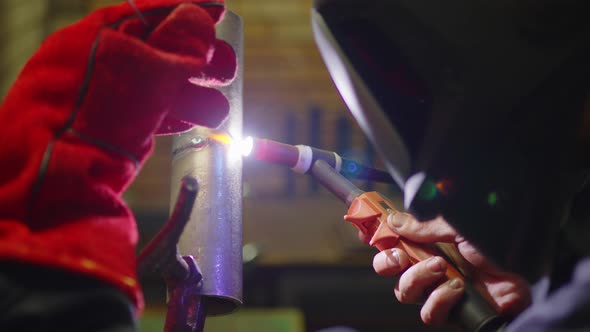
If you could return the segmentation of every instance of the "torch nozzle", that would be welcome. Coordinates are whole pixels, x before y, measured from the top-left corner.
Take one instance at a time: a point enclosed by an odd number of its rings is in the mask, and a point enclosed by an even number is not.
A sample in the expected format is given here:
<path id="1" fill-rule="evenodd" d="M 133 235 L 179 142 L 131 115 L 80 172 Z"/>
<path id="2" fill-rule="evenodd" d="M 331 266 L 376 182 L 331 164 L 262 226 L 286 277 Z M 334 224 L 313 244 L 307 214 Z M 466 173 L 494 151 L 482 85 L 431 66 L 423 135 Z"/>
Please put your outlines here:
<path id="1" fill-rule="evenodd" d="M 246 157 L 251 157 L 260 161 L 286 166 L 292 168 L 295 172 L 304 174 L 309 173 L 313 165 L 316 160 L 322 160 L 332 167 L 338 172 L 348 178 L 395 184 L 396 183 L 388 172 L 364 165 L 354 160 L 341 157 L 337 152 L 320 149 L 306 145 L 293 145 L 267 139 L 255 138 L 250 136 L 240 139 L 233 138 L 231 135 L 223 133 L 217 133 L 209 136 L 209 139 L 228 146 L 231 154 Z"/>
<path id="2" fill-rule="evenodd" d="M 349 178 L 360 179 L 386 183 L 395 183 L 393 179 L 388 172 L 364 165 L 354 160 L 343 158 L 335 152 L 316 148 L 305 145 L 291 145 L 267 139 L 255 138 L 249 138 L 251 143 L 248 145 L 251 150 L 250 156 L 257 160 L 286 166 L 291 168 L 296 172 L 304 174 L 309 173 L 313 165 L 316 160 L 322 160 L 335 169 L 336 171 Z"/>

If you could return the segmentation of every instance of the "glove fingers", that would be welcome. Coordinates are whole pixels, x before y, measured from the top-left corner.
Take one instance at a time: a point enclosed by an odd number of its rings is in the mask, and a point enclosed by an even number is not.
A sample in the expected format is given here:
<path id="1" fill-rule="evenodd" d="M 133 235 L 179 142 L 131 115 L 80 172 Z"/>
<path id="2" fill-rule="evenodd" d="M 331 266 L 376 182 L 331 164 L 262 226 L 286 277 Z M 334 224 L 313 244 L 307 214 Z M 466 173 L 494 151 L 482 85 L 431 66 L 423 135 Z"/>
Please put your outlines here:
<path id="1" fill-rule="evenodd" d="M 214 21 L 217 22 L 221 19 L 225 11 L 224 2 L 223 0 L 146 0 L 138 1 L 140 0 L 135 0 L 138 8 L 142 12 L 156 8 L 173 7 L 177 6 L 183 3 L 191 3 L 200 6 L 206 10 Z"/>
<path id="2" fill-rule="evenodd" d="M 197 6 L 190 4 L 182 4 L 176 8 L 155 28 L 146 41 L 151 46 L 166 52 L 200 58 L 204 58 L 208 61 L 212 58 L 215 39 L 214 21 L 205 10 Z"/>
<path id="3" fill-rule="evenodd" d="M 231 45 L 221 40 L 216 40 L 212 59 L 203 70 L 202 75 L 191 77 L 190 81 L 194 84 L 212 86 L 225 86 L 231 83 L 235 77 L 237 72 L 237 57 Z"/>
<path id="4" fill-rule="evenodd" d="M 170 115 L 180 120 L 198 125 L 210 127 L 217 127 L 228 115 L 230 106 L 226 97 L 219 91 L 215 89 L 188 84 L 178 96 L 175 103 L 171 108 Z"/>
<path id="5" fill-rule="evenodd" d="M 237 67 L 237 61 L 235 53 L 230 45 L 223 41 L 216 39 L 213 22 L 206 10 L 191 4 L 182 4 L 175 9 L 166 17 L 151 16 L 146 18 L 150 26 L 161 22 L 150 35 L 145 42 L 150 46 L 166 52 L 163 56 L 178 63 L 192 68 L 185 69 L 187 77 L 193 76 L 194 83 L 199 85 L 222 86 L 229 84 L 235 76 Z M 132 35 L 142 40 L 146 33 L 146 26 L 137 19 L 131 19 L 120 25 L 117 30 L 123 33 Z M 194 66 L 194 59 L 203 59 L 207 64 L 205 68 L 200 64 Z"/>
<path id="6" fill-rule="evenodd" d="M 149 36 L 151 29 L 157 26 L 167 17 L 167 13 L 163 13 L 158 15 L 150 15 L 142 16 L 147 23 L 147 27 L 143 21 L 136 17 L 129 18 L 124 20 L 114 27 L 114 29 L 122 33 L 133 36 L 141 40 L 145 40 Z"/>
<path id="7" fill-rule="evenodd" d="M 204 68 L 200 66 L 191 71 L 192 80 L 196 85 L 221 86 L 228 85 L 235 78 L 237 67 L 237 59 L 232 47 L 224 41 L 216 39 L 213 22 L 204 9 L 190 4 L 183 4 L 176 8 L 151 34 L 147 41 L 149 45 L 172 54 L 178 58 L 203 58 L 208 63 Z"/>
<path id="8" fill-rule="evenodd" d="M 190 123 L 179 120 L 169 115 L 163 120 L 155 134 L 155 135 L 162 136 L 181 133 L 185 132 L 193 128 L 195 125 Z"/>
<path id="9" fill-rule="evenodd" d="M 220 125 L 222 121 L 226 118 L 229 112 L 229 103 L 224 95 L 219 90 L 188 84 L 178 96 L 167 117 L 157 131 L 157 135 L 164 135 L 188 130 L 195 125 L 199 125 L 214 128 Z"/>
<path id="10" fill-rule="evenodd" d="M 221 21 L 222 20 L 225 13 L 226 7 L 222 4 L 214 4 L 207 0 L 208 4 L 206 4 L 202 5 L 202 8 L 206 10 L 209 14 L 215 23 L 217 23 Z"/>

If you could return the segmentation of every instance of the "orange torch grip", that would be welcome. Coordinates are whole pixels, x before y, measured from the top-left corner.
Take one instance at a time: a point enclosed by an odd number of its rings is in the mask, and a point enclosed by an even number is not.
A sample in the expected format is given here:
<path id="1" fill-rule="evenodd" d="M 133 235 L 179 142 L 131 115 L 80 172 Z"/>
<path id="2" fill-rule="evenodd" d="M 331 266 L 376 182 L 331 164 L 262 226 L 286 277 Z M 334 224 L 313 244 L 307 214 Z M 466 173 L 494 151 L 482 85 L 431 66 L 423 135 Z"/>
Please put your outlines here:
<path id="1" fill-rule="evenodd" d="M 392 203 L 377 192 L 365 192 L 354 199 L 349 206 L 348 212 L 344 219 L 350 222 L 365 235 L 370 238 L 369 244 L 381 251 L 393 248 L 404 250 L 408 255 L 412 265 L 435 256 L 444 256 L 448 263 L 445 273 L 447 280 L 455 278 L 463 280 L 466 288 L 464 296 L 451 312 L 451 318 L 457 321 L 468 331 L 494 331 L 503 324 L 503 320 L 491 306 L 489 299 L 480 292 L 470 283 L 466 281 L 466 277 L 461 271 L 468 271 L 467 263 L 456 260 L 462 256 L 458 253 L 456 246 L 451 244 L 443 244 L 433 245 L 419 244 L 402 237 L 391 229 L 387 224 L 387 217 L 391 214 L 397 212 Z M 438 246 L 444 247 L 444 250 L 439 250 Z"/>
<path id="2" fill-rule="evenodd" d="M 489 298 L 475 288 L 465 277 L 453 263 L 459 264 L 461 258 L 454 244 L 438 244 L 434 246 L 422 244 L 418 244 L 403 238 L 387 226 L 387 217 L 396 211 L 392 203 L 376 192 L 366 192 L 362 191 L 323 160 L 318 160 L 313 163 L 311 174 L 327 189 L 348 206 L 348 214 L 343 218 L 350 222 L 364 234 L 371 239 L 369 244 L 380 250 L 399 248 L 408 253 L 412 264 L 419 262 L 434 256 L 445 256 L 449 263 L 446 272 L 447 279 L 460 278 L 465 280 L 465 292 L 462 298 L 451 310 L 451 320 L 457 322 L 467 331 L 474 332 L 495 331 L 505 322 L 498 314 L 490 304 Z M 435 248 L 441 248 L 440 252 Z"/>
<path id="3" fill-rule="evenodd" d="M 381 251 L 392 248 L 398 248 L 405 251 L 408 255 L 412 264 L 434 257 L 443 255 L 436 248 L 422 244 L 419 244 L 402 237 L 387 226 L 387 217 L 393 213 L 397 213 L 397 211 L 389 201 L 377 192 L 365 192 L 354 200 L 350 206 L 348 212 L 344 219 L 350 222 L 366 236 L 370 238 L 369 244 Z M 450 279 L 457 278 L 464 280 L 463 274 L 458 271 L 453 264 L 447 264 L 446 276 Z"/>

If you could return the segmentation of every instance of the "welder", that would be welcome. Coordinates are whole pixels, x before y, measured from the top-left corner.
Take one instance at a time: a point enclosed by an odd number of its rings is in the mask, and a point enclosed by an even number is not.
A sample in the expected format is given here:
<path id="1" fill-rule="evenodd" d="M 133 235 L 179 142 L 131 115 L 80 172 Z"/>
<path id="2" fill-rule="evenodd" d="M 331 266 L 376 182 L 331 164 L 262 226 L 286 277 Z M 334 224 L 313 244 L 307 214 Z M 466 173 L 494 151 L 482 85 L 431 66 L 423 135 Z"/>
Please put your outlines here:
<path id="1" fill-rule="evenodd" d="M 505 331 L 590 331 L 590 173 L 590 22 L 587 18 L 590 3 L 582 0 L 496 1 L 315 0 L 312 20 L 316 41 L 336 86 L 359 125 L 371 141 L 399 186 L 403 188 L 405 211 L 391 214 L 387 223 L 396 233 L 416 243 L 448 242 L 457 246 L 460 252 L 475 268 L 474 278 L 488 294 L 496 309 L 509 320 L 499 328 Z M 393 248 L 376 254 L 373 265 L 378 274 L 398 278 L 394 294 L 401 303 L 422 303 L 421 318 L 427 325 L 447 325 L 453 308 L 466 289 L 461 281 L 444 279 L 445 260 L 438 256 L 410 266 L 407 251 Z"/>
<path id="2" fill-rule="evenodd" d="M 215 87 L 229 84 L 236 74 L 236 57 L 232 48 L 215 36 L 215 25 L 224 14 L 224 0 L 146 0 L 106 7 L 97 10 L 81 20 L 49 36 L 25 66 L 3 102 L 0 112 L 0 291 L 0 331 L 133 331 L 135 319 L 143 307 L 142 293 L 136 275 L 135 248 L 138 236 L 134 218 L 121 196 L 152 152 L 155 134 L 170 134 L 186 131 L 196 124 L 215 128 L 226 117 L 229 107 L 228 100 Z"/>

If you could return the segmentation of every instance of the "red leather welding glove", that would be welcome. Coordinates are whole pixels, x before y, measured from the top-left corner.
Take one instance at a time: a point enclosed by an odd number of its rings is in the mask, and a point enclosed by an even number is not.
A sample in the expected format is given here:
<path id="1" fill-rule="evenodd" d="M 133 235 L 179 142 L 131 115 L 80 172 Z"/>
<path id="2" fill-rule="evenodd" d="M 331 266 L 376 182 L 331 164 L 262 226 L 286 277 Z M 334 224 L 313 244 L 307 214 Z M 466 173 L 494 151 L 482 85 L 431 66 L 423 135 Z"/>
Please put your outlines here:
<path id="1" fill-rule="evenodd" d="M 103 8 L 92 13 L 80 21 L 51 35 L 27 64 L 7 96 L 0 110 L 0 259 L 57 267 L 92 276 L 116 285 L 132 298 L 138 307 L 142 307 L 142 298 L 135 271 L 135 248 L 138 237 L 134 218 L 120 197 L 152 150 L 155 133 L 167 134 L 186 130 L 195 125 L 216 126 L 227 116 L 229 105 L 224 95 L 208 86 L 229 84 L 236 72 L 236 58 L 230 46 L 216 39 L 214 27 L 224 13 L 223 0 L 146 0 L 137 4 L 148 25 L 143 23 L 128 4 Z"/>

